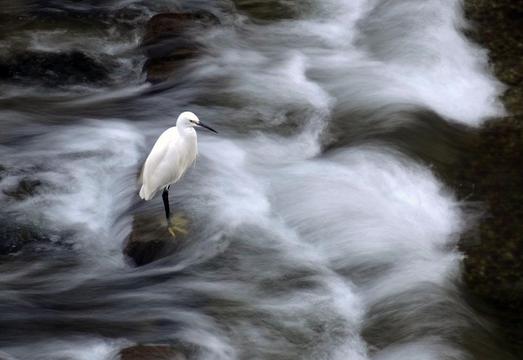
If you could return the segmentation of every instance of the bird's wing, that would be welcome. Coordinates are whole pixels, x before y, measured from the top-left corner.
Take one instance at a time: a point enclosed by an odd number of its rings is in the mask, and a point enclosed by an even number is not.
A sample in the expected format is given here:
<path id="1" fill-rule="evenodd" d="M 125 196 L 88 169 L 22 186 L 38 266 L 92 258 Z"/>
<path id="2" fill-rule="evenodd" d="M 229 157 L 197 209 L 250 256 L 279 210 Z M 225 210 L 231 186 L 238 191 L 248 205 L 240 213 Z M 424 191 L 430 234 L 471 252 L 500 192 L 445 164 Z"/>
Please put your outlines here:
<path id="1" fill-rule="evenodd" d="M 142 184 L 147 184 L 147 182 L 151 180 L 154 175 L 155 170 L 158 169 L 161 162 L 165 157 L 168 151 L 170 143 L 174 142 L 179 136 L 176 127 L 171 127 L 163 132 L 160 136 L 155 143 L 144 164 L 142 169 L 141 176 L 141 180 Z"/>

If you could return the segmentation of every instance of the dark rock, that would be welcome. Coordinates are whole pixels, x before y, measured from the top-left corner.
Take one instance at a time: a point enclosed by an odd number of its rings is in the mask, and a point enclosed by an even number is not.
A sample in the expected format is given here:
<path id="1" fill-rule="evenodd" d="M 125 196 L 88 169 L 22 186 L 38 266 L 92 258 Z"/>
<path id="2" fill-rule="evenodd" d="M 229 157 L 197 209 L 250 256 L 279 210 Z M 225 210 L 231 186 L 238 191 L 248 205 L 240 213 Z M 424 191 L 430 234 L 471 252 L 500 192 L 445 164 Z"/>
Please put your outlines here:
<path id="1" fill-rule="evenodd" d="M 49 86 L 54 86 L 75 84 L 82 83 L 98 83 L 108 80 L 108 71 L 102 64 L 83 53 L 78 51 L 74 51 L 63 53 L 46 52 L 36 51 L 29 51 L 16 54 L 9 58 L 0 59 L 0 80 L 8 81 L 35 82 L 39 82 Z"/>
<path id="2" fill-rule="evenodd" d="M 523 112 L 523 62 L 523 31 L 520 31 L 523 23 L 523 2 L 511 0 L 466 0 L 465 5 L 465 11 L 467 18 L 471 20 L 474 26 L 469 33 L 471 37 L 489 50 L 489 56 L 495 73 L 498 79 L 510 86 L 504 97 L 505 104 L 511 112 L 516 114 Z M 514 93 L 519 94 L 514 97 Z"/>
<path id="3" fill-rule="evenodd" d="M 132 231 L 129 239 L 124 249 L 124 254 L 130 257 L 136 266 L 142 266 L 169 255 L 176 251 L 180 243 L 180 237 L 173 238 L 167 228 L 166 221 L 163 216 L 156 216 L 144 214 L 139 214 L 134 217 Z"/>
<path id="4" fill-rule="evenodd" d="M 461 243 L 461 247 L 467 256 L 464 263 L 464 279 L 470 291 L 476 296 L 493 306 L 496 310 L 508 313 L 513 320 L 519 318 L 523 325 L 523 206 L 523 147 L 523 116 L 516 116 L 490 122 L 480 130 L 470 153 L 461 166 L 459 177 L 461 183 L 465 185 L 461 189 L 462 196 L 469 200 L 482 202 L 486 213 L 480 221 L 479 231 L 474 234 L 468 234 Z"/>
<path id="5" fill-rule="evenodd" d="M 464 280 L 472 299 L 472 304 L 491 318 L 496 320 L 505 333 L 504 335 L 518 351 L 523 353 L 523 165 L 523 108 L 523 32 L 515 30 L 520 28 L 523 20 L 523 2 L 510 0 L 465 0 L 465 13 L 475 26 L 467 34 L 488 49 L 490 60 L 496 76 L 509 87 L 503 98 L 506 107 L 514 115 L 501 119 L 494 119 L 479 130 L 468 154 L 464 157 L 455 181 L 462 185 L 459 189 L 462 198 L 483 204 L 484 215 L 480 220 L 479 228 L 463 237 L 461 247 L 466 256 L 464 263 Z"/>
<path id="6" fill-rule="evenodd" d="M 163 360 L 167 359 L 172 360 L 186 360 L 186 358 L 183 354 L 171 347 L 166 345 L 137 345 L 121 350 L 120 355 L 122 360 Z"/>
<path id="7" fill-rule="evenodd" d="M 164 13 L 153 16 L 146 25 L 146 29 L 142 44 L 143 48 L 148 60 L 144 65 L 143 71 L 147 72 L 147 80 L 154 83 L 160 82 L 168 79 L 173 76 L 178 69 L 184 65 L 187 61 L 196 57 L 201 54 L 203 50 L 203 46 L 195 39 L 195 35 L 207 28 L 214 25 L 219 24 L 219 20 L 213 14 L 206 12 L 197 12 L 193 13 Z"/>

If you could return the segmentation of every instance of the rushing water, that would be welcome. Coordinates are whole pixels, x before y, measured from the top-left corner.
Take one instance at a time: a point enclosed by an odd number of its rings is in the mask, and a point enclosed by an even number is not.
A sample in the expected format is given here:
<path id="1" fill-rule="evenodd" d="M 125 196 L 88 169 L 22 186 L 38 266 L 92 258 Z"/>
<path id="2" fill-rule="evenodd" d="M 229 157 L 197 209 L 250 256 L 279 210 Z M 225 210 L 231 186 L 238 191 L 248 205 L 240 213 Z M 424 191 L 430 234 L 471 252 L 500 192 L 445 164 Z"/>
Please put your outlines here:
<path id="1" fill-rule="evenodd" d="M 229 1 L 169 1 L 147 2 L 117 0 L 84 2 L 14 1 L 1 8 L 8 20 L 1 42 L 3 56 L 24 48 L 56 51 L 81 50 L 111 68 L 110 82 L 99 85 L 72 84 L 51 88 L 39 83 L 2 83 L 0 122 L 1 225 L 30 230 L 43 239 L 0 261 L 0 359 L 117 359 L 119 350 L 136 343 L 172 344 L 194 359 L 374 359 L 378 360 L 507 359 L 489 323 L 468 306 L 460 284 L 462 254 L 455 248 L 460 235 L 470 223 L 466 208 L 432 170 L 431 164 L 446 162 L 456 144 L 440 144 L 446 124 L 478 126 L 487 118 L 504 113 L 496 99 L 503 87 L 488 73 L 486 53 L 465 39 L 460 0 L 373 0 L 283 1 L 294 17 L 261 21 L 240 12 Z M 190 232 L 175 253 L 142 267 L 132 267 L 121 251 L 130 234 L 134 216 L 163 217 L 161 199 L 142 204 L 137 197 L 137 172 L 154 140 L 184 110 L 192 110 L 221 133 L 217 136 L 200 132 L 200 159 L 171 193 L 174 206 L 190 220 Z M 197 35 L 208 50 L 177 74 L 170 86 L 145 84 L 141 69 L 145 59 L 138 48 L 146 20 L 157 12 L 181 9 L 211 10 L 222 24 Z M 13 200 L 10 190 L 23 179 L 40 182 L 33 195 Z M 30 20 L 21 25 L 16 17 L 27 14 Z M 258 8 L 270 14 L 273 3 Z M 128 15 L 111 18 L 118 11 Z M 256 1 L 237 1 L 242 6 Z"/>

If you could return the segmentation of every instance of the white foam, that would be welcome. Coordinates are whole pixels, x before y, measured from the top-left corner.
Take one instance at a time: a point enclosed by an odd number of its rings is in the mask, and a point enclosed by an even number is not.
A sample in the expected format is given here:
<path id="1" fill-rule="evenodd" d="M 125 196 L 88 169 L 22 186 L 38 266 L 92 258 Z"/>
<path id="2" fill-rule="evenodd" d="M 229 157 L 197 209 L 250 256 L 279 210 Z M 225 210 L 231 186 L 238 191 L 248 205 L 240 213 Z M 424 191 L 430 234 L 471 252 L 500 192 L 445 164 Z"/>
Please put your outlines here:
<path id="1" fill-rule="evenodd" d="M 325 104 L 325 95 L 308 95 L 304 103 L 301 94 L 311 85 L 303 86 L 303 81 L 292 83 L 293 79 L 313 78 L 320 87 L 336 99 L 335 108 L 337 112 L 347 112 L 365 109 L 369 111 L 388 105 L 416 105 L 431 109 L 449 120 L 477 126 L 489 117 L 503 115 L 504 109 L 498 97 L 505 88 L 489 73 L 486 52 L 467 41 L 461 31 L 466 25 L 462 17 L 461 4 L 458 0 L 414 2 L 410 0 L 364 2 L 358 1 L 332 0 L 321 4 L 319 16 L 267 26 L 244 24 L 241 39 L 229 30 L 218 30 L 208 37 L 208 45 L 215 52 L 201 63 L 201 77 L 228 77 L 234 84 L 226 90 L 232 96 L 277 107 L 283 103 Z M 305 72 L 295 63 L 289 68 L 296 57 L 305 65 Z M 328 22 L 321 16 L 329 16 Z"/>

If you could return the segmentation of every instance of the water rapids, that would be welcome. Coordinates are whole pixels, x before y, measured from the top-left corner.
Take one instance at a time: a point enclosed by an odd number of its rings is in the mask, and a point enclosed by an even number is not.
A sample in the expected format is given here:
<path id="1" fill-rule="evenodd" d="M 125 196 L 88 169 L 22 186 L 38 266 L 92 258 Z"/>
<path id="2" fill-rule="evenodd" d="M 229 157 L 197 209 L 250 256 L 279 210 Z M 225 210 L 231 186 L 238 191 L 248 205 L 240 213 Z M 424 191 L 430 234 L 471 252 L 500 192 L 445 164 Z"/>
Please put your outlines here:
<path id="1" fill-rule="evenodd" d="M 256 1 L 112 1 L 12 1 L 0 10 L 11 19 L 30 11 L 50 16 L 99 14 L 99 25 L 91 27 L 66 16 L 58 29 L 32 24 L 6 29 L 1 39 L 3 56 L 21 49 L 56 51 L 80 50 L 110 68 L 110 80 L 103 84 L 68 84 L 50 88 L 40 83 L 4 83 L 0 97 L 0 201 L 0 224 L 36 230 L 44 240 L 0 262 L 0 359 L 117 359 L 120 349 L 139 343 L 169 344 L 183 351 L 189 359 L 301 359 L 364 360 L 510 359 L 497 344 L 488 322 L 468 306 L 460 284 L 462 254 L 455 247 L 472 216 L 432 167 L 445 162 L 459 144 L 441 144 L 440 137 L 463 126 L 474 127 L 504 111 L 497 98 L 503 88 L 488 71 L 486 53 L 463 36 L 466 25 L 459 0 L 372 0 L 282 1 L 294 16 L 283 16 L 272 4 L 258 6 L 266 13 L 275 12 L 273 20 L 261 20 L 236 8 Z M 122 253 L 136 216 L 164 216 L 160 198 L 144 204 L 137 196 L 139 168 L 155 139 L 184 110 L 190 110 L 219 131 L 219 136 L 199 132 L 200 158 L 171 193 L 173 206 L 190 220 L 190 234 L 176 252 L 143 267 L 133 267 Z M 146 20 L 158 12 L 203 9 L 216 15 L 222 24 L 196 35 L 208 50 L 184 68 L 168 86 L 146 84 L 141 69 L 146 57 L 138 50 Z M 13 200 L 10 190 L 23 179 L 41 184 L 33 195 Z M 102 14 L 124 10 L 132 15 L 112 21 Z"/>

